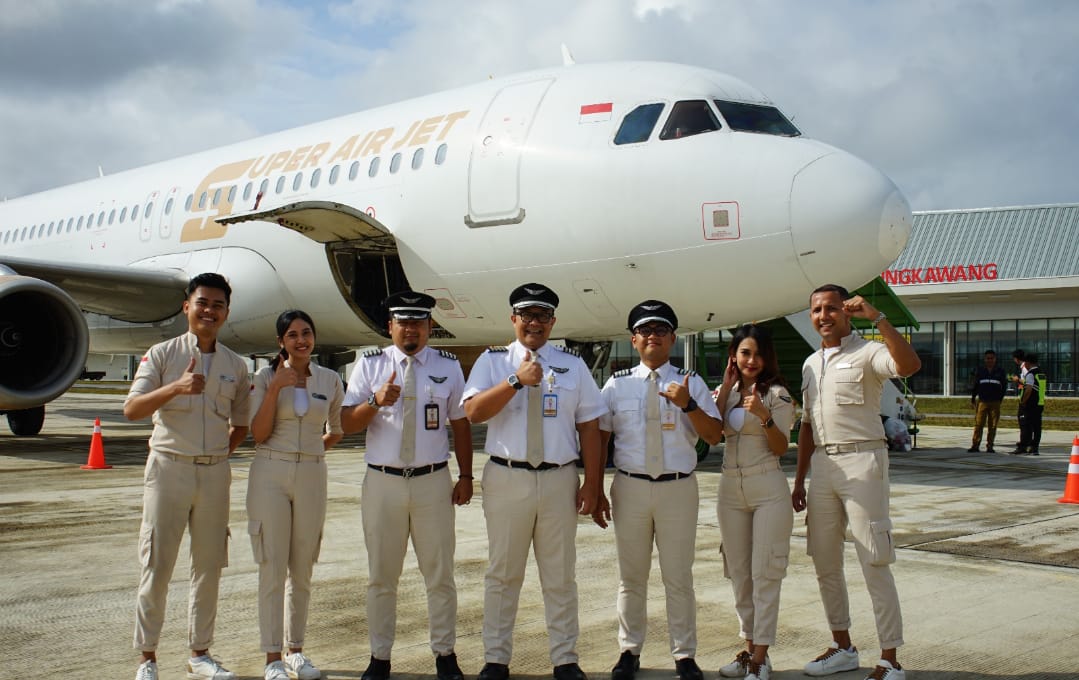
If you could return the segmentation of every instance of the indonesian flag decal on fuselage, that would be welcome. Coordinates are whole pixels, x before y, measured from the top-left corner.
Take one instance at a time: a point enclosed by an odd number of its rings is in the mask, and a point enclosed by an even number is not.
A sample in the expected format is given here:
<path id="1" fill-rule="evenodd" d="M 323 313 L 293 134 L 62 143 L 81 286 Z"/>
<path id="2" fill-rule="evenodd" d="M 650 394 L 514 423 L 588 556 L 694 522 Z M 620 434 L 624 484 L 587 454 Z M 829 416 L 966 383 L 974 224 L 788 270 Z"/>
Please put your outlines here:
<path id="1" fill-rule="evenodd" d="M 612 102 L 588 104 L 580 106 L 579 124 L 602 122 L 609 121 L 612 116 L 613 106 Z"/>

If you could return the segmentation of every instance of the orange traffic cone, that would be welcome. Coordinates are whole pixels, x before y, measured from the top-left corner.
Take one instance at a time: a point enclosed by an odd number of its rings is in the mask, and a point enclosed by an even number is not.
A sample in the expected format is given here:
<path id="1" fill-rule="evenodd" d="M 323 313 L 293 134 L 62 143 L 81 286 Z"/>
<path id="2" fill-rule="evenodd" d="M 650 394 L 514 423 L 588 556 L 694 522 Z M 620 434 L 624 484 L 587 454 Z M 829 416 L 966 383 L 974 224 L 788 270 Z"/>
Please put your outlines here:
<path id="1" fill-rule="evenodd" d="M 112 465 L 106 465 L 104 455 L 100 419 L 95 419 L 94 427 L 87 464 L 81 466 L 81 469 L 97 470 L 98 469 L 111 469 Z"/>
<path id="2" fill-rule="evenodd" d="M 1058 499 L 1058 503 L 1064 503 L 1079 504 L 1079 436 L 1075 436 L 1073 444 L 1064 493 L 1064 496 Z"/>

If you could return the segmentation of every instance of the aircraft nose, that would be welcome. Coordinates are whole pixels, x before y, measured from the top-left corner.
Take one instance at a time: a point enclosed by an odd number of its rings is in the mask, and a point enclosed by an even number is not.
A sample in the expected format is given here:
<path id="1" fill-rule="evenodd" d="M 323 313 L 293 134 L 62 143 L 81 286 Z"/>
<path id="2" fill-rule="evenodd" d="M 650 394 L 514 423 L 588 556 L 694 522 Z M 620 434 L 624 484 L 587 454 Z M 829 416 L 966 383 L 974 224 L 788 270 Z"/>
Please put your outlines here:
<path id="1" fill-rule="evenodd" d="M 891 180 L 878 170 L 855 156 L 836 150 L 811 162 L 797 172 L 792 182 L 790 205 L 792 237 L 798 262 L 813 287 L 829 283 L 839 283 L 853 287 L 859 286 L 877 276 L 898 257 L 910 236 L 912 217 L 909 204 Z"/>

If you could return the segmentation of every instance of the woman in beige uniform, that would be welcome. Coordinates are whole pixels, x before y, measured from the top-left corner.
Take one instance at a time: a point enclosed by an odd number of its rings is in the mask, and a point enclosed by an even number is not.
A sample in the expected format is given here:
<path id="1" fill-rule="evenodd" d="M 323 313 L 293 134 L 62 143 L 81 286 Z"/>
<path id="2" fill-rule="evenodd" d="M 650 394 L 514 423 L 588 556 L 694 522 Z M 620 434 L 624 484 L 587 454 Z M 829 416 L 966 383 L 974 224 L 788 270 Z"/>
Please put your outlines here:
<path id="1" fill-rule="evenodd" d="M 247 502 L 249 530 L 255 560 L 259 565 L 259 617 L 261 646 L 266 655 L 265 680 L 315 680 L 322 675 L 302 652 L 310 597 L 311 574 L 318 556 L 326 510 L 327 472 L 323 453 L 341 439 L 340 409 L 343 398 L 343 384 L 337 373 L 310 361 L 315 342 L 315 326 L 310 316 L 299 310 L 289 310 L 278 316 L 276 327 L 281 353 L 254 377 L 251 432 L 256 443 L 256 453 L 250 469 Z M 283 660 L 282 653 L 286 644 L 290 652 Z"/>
<path id="2" fill-rule="evenodd" d="M 725 570 L 732 583 L 741 630 L 747 649 L 719 671 L 724 677 L 745 677 L 749 680 L 768 680 L 772 668 L 766 652 L 775 640 L 781 581 L 787 570 L 793 514 L 788 483 L 778 460 L 787 450 L 794 411 L 792 400 L 781 375 L 770 333 L 765 328 L 749 324 L 738 328 L 730 345 L 728 365 L 716 400 L 723 417 L 726 443 L 717 506 Z"/>

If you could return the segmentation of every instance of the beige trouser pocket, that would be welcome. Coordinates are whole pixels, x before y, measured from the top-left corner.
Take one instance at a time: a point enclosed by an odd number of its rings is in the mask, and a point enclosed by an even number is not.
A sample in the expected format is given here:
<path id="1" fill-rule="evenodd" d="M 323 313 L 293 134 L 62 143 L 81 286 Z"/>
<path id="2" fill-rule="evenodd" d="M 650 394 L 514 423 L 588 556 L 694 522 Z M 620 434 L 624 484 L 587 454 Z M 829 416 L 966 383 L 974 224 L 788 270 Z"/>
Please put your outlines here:
<path id="1" fill-rule="evenodd" d="M 265 553 L 263 543 L 262 522 L 259 520 L 249 520 L 248 525 L 248 531 L 251 542 L 254 560 L 257 564 L 261 564 L 265 562 Z"/>
<path id="2" fill-rule="evenodd" d="M 323 534 L 324 533 L 320 532 L 316 543 L 314 551 L 312 555 L 312 563 L 317 563 L 321 552 L 321 548 L 323 539 Z"/>
<path id="3" fill-rule="evenodd" d="M 721 542 L 719 549 L 720 554 L 722 559 L 723 567 L 723 576 L 729 579 L 731 578 L 724 544 Z"/>
<path id="4" fill-rule="evenodd" d="M 781 580 L 786 576 L 789 560 L 789 553 L 790 547 L 789 542 L 779 542 L 771 544 L 768 558 L 766 562 L 763 574 L 765 578 L 775 580 Z"/>
<path id="5" fill-rule="evenodd" d="M 871 554 L 870 564 L 874 566 L 881 566 L 894 563 L 896 558 L 892 536 L 892 524 L 890 519 L 870 522 L 871 540 L 870 548 Z"/>
<path id="6" fill-rule="evenodd" d="M 140 529 L 139 548 L 139 552 L 140 564 L 144 567 L 151 566 L 154 558 L 156 554 L 153 548 L 154 528 L 152 525 L 145 525 Z"/>

